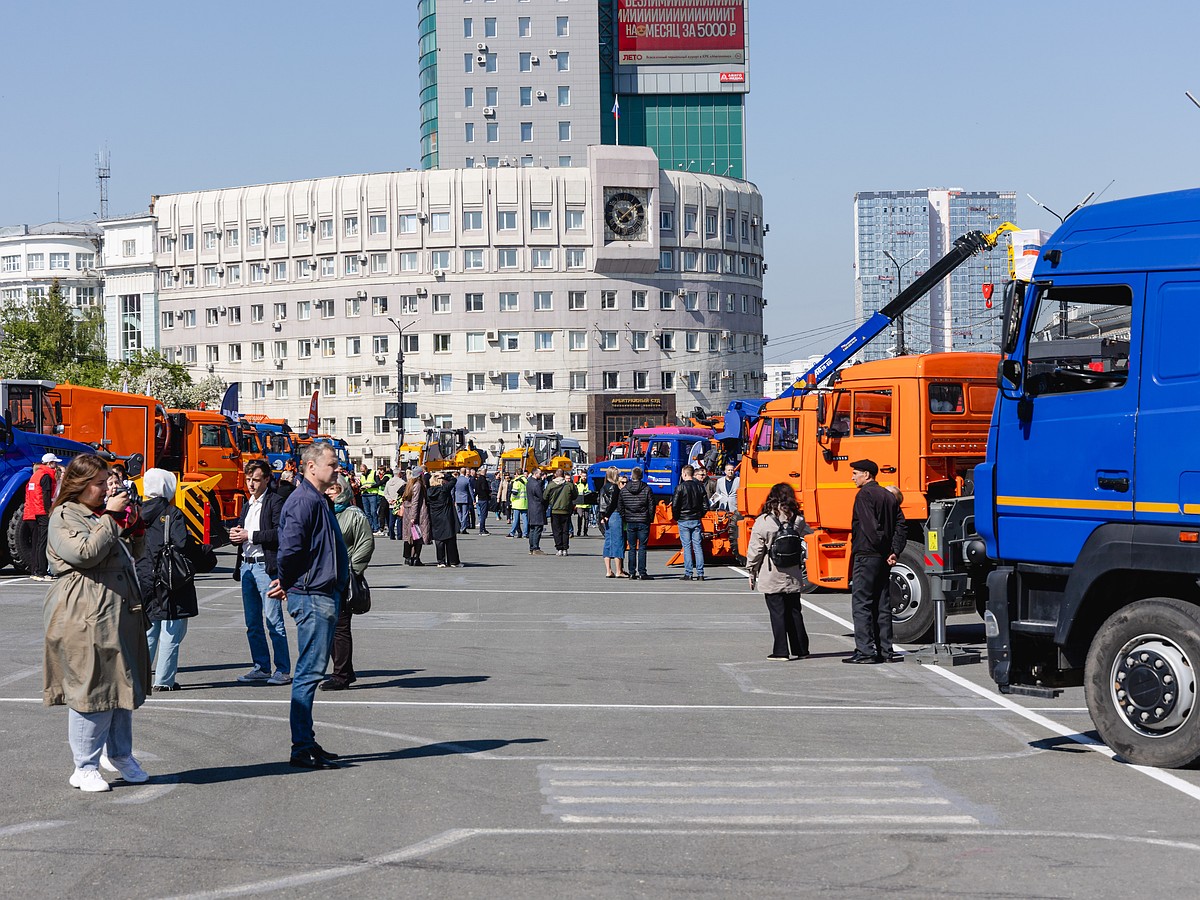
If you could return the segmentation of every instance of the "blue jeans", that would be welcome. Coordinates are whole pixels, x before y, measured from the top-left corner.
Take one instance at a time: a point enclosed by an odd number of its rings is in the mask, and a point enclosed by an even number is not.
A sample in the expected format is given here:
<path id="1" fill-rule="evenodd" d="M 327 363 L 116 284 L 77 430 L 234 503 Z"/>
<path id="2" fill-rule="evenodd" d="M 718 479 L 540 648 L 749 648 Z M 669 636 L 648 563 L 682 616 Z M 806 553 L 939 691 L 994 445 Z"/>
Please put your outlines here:
<path id="1" fill-rule="evenodd" d="M 642 522 L 625 522 L 625 529 L 626 539 L 628 543 L 628 553 L 627 572 L 631 575 L 635 573 L 642 575 L 647 574 L 646 567 L 647 545 L 649 534 L 649 524 Z"/>
<path id="2" fill-rule="evenodd" d="M 476 500 L 476 512 L 478 528 L 479 533 L 483 533 L 487 530 L 485 524 L 488 513 L 489 501 L 485 500 Z"/>
<path id="3" fill-rule="evenodd" d="M 528 523 L 527 532 L 530 551 L 540 550 L 540 540 L 544 527 L 544 522 L 531 522 Z"/>
<path id="4" fill-rule="evenodd" d="M 380 530 L 379 513 L 380 495 L 364 493 L 361 496 L 363 507 L 373 532 Z"/>
<path id="5" fill-rule="evenodd" d="M 512 509 L 512 526 L 508 535 L 518 538 L 524 536 L 528 531 L 528 517 L 527 510 Z"/>
<path id="6" fill-rule="evenodd" d="M 268 627 L 275 660 L 275 669 L 285 674 L 290 672 L 291 666 L 285 626 L 280 601 L 266 596 L 271 581 L 263 562 L 249 563 L 243 562 L 241 572 L 241 582 L 244 613 L 248 641 L 254 666 L 267 673 L 271 672 L 271 655 L 269 651 L 263 625 L 264 614 Z"/>
<path id="7" fill-rule="evenodd" d="M 180 647 L 188 628 L 188 618 L 154 621 L 147 632 L 149 659 L 154 662 L 156 649 L 160 650 L 153 681 L 153 685 L 170 687 L 175 683 L 177 672 Z M 160 635 L 162 639 L 161 647 L 159 643 Z"/>
<path id="8" fill-rule="evenodd" d="M 681 542 L 684 562 L 685 576 L 693 575 L 693 568 L 697 575 L 704 575 L 704 559 L 702 545 L 702 525 L 700 520 L 679 520 L 677 523 Z"/>
<path id="9" fill-rule="evenodd" d="M 331 652 L 339 608 L 338 598 L 321 594 L 307 594 L 292 590 L 288 594 L 288 612 L 295 620 L 298 643 L 298 658 L 292 686 L 290 709 L 292 754 L 311 749 L 316 744 L 312 716 L 313 701 L 318 685 L 325 676 Z"/>
<path id="10" fill-rule="evenodd" d="M 68 709 L 68 729 L 69 741 L 76 768 L 97 768 L 101 753 L 107 745 L 107 755 L 111 758 L 123 759 L 132 755 L 132 709 L 114 709 L 91 713 L 83 713 Z"/>
<path id="11" fill-rule="evenodd" d="M 398 513 L 393 511 L 389 521 L 388 531 L 390 540 L 403 540 L 402 516 Z"/>

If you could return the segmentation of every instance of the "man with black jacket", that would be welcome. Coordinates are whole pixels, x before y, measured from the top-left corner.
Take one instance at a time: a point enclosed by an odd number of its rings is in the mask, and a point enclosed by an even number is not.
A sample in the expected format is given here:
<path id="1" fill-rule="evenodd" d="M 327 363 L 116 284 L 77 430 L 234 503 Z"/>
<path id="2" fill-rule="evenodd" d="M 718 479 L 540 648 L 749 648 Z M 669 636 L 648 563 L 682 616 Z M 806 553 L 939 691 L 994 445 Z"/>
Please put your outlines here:
<path id="1" fill-rule="evenodd" d="M 672 513 L 677 525 L 682 547 L 685 573 L 684 580 L 693 580 L 693 569 L 695 580 L 705 581 L 701 521 L 707 510 L 707 495 L 700 483 L 694 479 L 694 468 L 689 464 L 681 469 L 681 479 L 672 498 Z"/>
<path id="2" fill-rule="evenodd" d="M 249 495 L 236 525 L 229 532 L 230 541 L 238 547 L 234 578 L 240 581 L 246 630 L 253 666 L 251 670 L 238 678 L 238 682 L 283 685 L 291 682 L 290 653 L 280 600 L 267 597 L 270 581 L 277 576 L 278 529 L 284 500 L 270 489 L 271 469 L 264 460 L 251 460 L 244 468 Z M 271 653 L 268 649 L 267 633 L 274 653 L 275 669 L 272 673 Z M 264 632 L 264 615 L 268 631 Z"/>
<path id="3" fill-rule="evenodd" d="M 651 580 L 646 570 L 646 554 L 650 523 L 653 518 L 655 502 L 650 490 L 643 480 L 643 470 L 638 466 L 631 471 L 629 484 L 620 490 L 618 498 L 618 509 L 624 522 L 628 547 L 627 569 L 631 579 L 639 578 L 645 580 Z"/>
<path id="4" fill-rule="evenodd" d="M 344 599 L 350 571 L 348 552 L 330 502 L 324 492 L 337 482 L 338 468 L 336 451 L 327 443 L 313 443 L 305 450 L 301 461 L 303 478 L 283 506 L 279 527 L 278 576 L 272 583 L 267 595 L 286 601 L 288 611 L 296 623 L 299 656 L 292 685 L 290 710 L 292 766 L 312 769 L 337 768 L 337 755 L 324 750 L 316 741 L 313 727 L 312 710 L 314 695 L 328 665 L 340 603 Z"/>
<path id="5" fill-rule="evenodd" d="M 486 528 L 486 521 L 492 494 L 491 484 L 484 470 L 476 470 L 473 479 L 478 527 L 478 534 L 482 535 L 489 534 Z"/>
<path id="6" fill-rule="evenodd" d="M 889 599 L 890 569 L 897 561 L 906 544 L 906 520 L 895 497 L 875 481 L 879 466 L 869 458 L 850 463 L 852 479 L 858 491 L 853 507 L 851 538 L 852 611 L 855 630 L 855 652 L 841 661 L 845 663 L 867 664 L 900 661 L 903 657 L 893 652 L 891 611 Z"/>
<path id="7" fill-rule="evenodd" d="M 546 555 L 540 548 L 540 539 L 546 523 L 546 507 L 541 470 L 536 469 L 527 476 L 526 491 L 528 507 L 527 531 L 529 546 L 530 555 Z"/>

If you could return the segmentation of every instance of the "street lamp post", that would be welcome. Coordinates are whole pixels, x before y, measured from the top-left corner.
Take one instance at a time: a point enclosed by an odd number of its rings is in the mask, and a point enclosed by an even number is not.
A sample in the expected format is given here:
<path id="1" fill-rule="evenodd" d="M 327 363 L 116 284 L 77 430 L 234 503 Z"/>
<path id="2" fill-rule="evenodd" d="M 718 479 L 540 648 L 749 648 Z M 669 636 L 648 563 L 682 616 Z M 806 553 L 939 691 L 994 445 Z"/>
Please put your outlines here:
<path id="1" fill-rule="evenodd" d="M 396 466 L 398 472 L 401 464 L 401 448 L 404 443 L 405 434 L 404 415 L 404 384 L 403 365 L 404 361 L 403 340 L 403 334 L 406 329 L 416 324 L 416 319 L 403 326 L 394 318 L 389 317 L 389 321 L 396 327 L 398 334 L 398 343 L 396 360 L 397 374 L 397 427 Z"/>
<path id="2" fill-rule="evenodd" d="M 906 260 L 902 263 L 898 262 L 891 251 L 884 249 L 883 254 L 895 265 L 897 272 L 897 297 L 903 289 L 902 280 L 902 269 L 925 253 L 923 249 Z M 906 355 L 903 313 L 896 318 L 897 356 Z"/>

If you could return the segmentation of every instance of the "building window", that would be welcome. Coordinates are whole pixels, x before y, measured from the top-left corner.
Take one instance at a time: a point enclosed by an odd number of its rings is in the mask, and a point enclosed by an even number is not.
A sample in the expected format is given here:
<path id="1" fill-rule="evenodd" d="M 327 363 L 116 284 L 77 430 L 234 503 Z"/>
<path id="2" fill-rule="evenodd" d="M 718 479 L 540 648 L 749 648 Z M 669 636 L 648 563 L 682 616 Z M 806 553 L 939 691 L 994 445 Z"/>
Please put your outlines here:
<path id="1" fill-rule="evenodd" d="M 570 86 L 559 86 L 557 90 L 558 106 L 561 107 L 566 107 L 571 105 L 571 91 Z"/>
<path id="2" fill-rule="evenodd" d="M 648 333 L 645 331 L 632 331 L 630 338 L 631 346 L 634 351 L 646 351 L 648 344 Z"/>
<path id="3" fill-rule="evenodd" d="M 382 315 L 386 315 L 388 310 L 388 301 L 387 297 L 381 296 L 372 297 L 372 315 L 377 316 Z"/>
<path id="4" fill-rule="evenodd" d="M 484 312 L 484 295 L 481 293 L 468 293 L 465 297 L 465 308 L 467 312 Z"/>
<path id="5" fill-rule="evenodd" d="M 360 261 L 358 256 L 354 254 L 349 254 L 344 257 L 344 274 L 349 275 L 355 275 L 359 273 L 360 265 Z"/>
<path id="6" fill-rule="evenodd" d="M 600 339 L 600 349 L 606 351 L 615 351 L 619 349 L 618 332 L 609 330 L 611 331 L 601 331 L 599 335 Z"/>
<path id="7" fill-rule="evenodd" d="M 586 391 L 588 383 L 587 371 L 572 371 L 570 374 L 570 390 L 575 391 Z"/>
<path id="8" fill-rule="evenodd" d="M 361 336 L 350 336 L 346 338 L 346 355 L 349 357 L 356 357 L 361 355 L 361 344 L 362 340 Z"/>
<path id="9" fill-rule="evenodd" d="M 674 310 L 676 295 L 674 291 L 665 290 L 660 292 L 660 310 Z"/>
<path id="10" fill-rule="evenodd" d="M 692 331 L 685 332 L 685 350 L 688 352 L 698 352 L 700 348 L 699 345 L 699 333 Z"/>
<path id="11" fill-rule="evenodd" d="M 675 388 L 675 372 L 663 371 L 661 374 L 661 390 L 666 391 L 673 391 Z"/>
<path id="12" fill-rule="evenodd" d="M 520 373 L 516 372 L 505 372 L 501 374 L 500 383 L 502 392 L 519 392 L 520 386 Z"/>
<path id="13" fill-rule="evenodd" d="M 584 216 L 584 209 L 569 209 L 566 210 L 566 230 L 571 231 L 581 231 L 585 229 Z"/>
<path id="14" fill-rule="evenodd" d="M 487 123 L 486 129 L 487 135 L 487 141 L 490 143 L 495 143 L 499 141 L 499 127 L 497 123 Z"/>
<path id="15" fill-rule="evenodd" d="M 632 308 L 635 310 L 644 310 L 648 309 L 647 292 L 643 290 L 636 290 L 632 292 Z"/>
<path id="16" fill-rule="evenodd" d="M 498 267 L 501 269 L 516 269 L 518 266 L 518 251 L 514 248 L 505 248 L 497 251 Z"/>
<path id="17" fill-rule="evenodd" d="M 450 353 L 450 334 L 447 333 L 433 334 L 434 348 L 434 353 Z"/>
<path id="18" fill-rule="evenodd" d="M 400 234 L 416 234 L 418 231 L 418 216 L 414 213 L 408 213 L 404 214 L 400 214 L 398 220 Z"/>
<path id="19" fill-rule="evenodd" d="M 520 138 L 521 142 L 533 142 L 533 124 L 530 122 L 522 122 L 520 125 Z"/>
<path id="20" fill-rule="evenodd" d="M 718 217 L 715 210 L 707 210 L 705 216 L 705 234 L 706 238 L 714 238 L 717 236 L 718 224 Z"/>
<path id="21" fill-rule="evenodd" d="M 519 348 L 519 332 L 513 331 L 500 331 L 498 335 L 501 352 L 517 351 Z"/>
<path id="22" fill-rule="evenodd" d="M 473 36 L 473 19 L 469 18 L 464 18 L 463 23 L 463 35 L 465 38 L 469 38 Z"/>
<path id="23" fill-rule="evenodd" d="M 517 311 L 519 306 L 518 293 L 514 292 L 501 292 L 498 296 L 498 307 L 500 312 L 513 312 Z"/>
<path id="24" fill-rule="evenodd" d="M 672 331 L 664 331 L 655 338 L 664 352 L 673 352 L 675 349 L 675 333 Z"/>
<path id="25" fill-rule="evenodd" d="M 70 253 L 49 253 L 50 270 L 68 270 L 70 267 Z"/>
<path id="26" fill-rule="evenodd" d="M 226 283 L 232 285 L 241 283 L 241 276 L 240 274 L 241 268 L 240 264 L 232 264 L 227 267 L 226 278 Z"/>
<path id="27" fill-rule="evenodd" d="M 514 230 L 517 228 L 517 214 L 515 210 L 499 210 L 497 213 L 497 229 L 501 231 Z"/>
<path id="28" fill-rule="evenodd" d="M 484 20 L 484 26 L 485 30 L 484 35 L 486 37 L 497 37 L 497 19 L 494 17 L 486 17 Z"/>
<path id="29" fill-rule="evenodd" d="M 558 138 L 560 142 L 566 142 L 571 140 L 571 123 L 568 121 L 560 121 L 558 124 Z"/>
<path id="30" fill-rule="evenodd" d="M 554 390 L 554 380 L 553 373 L 547 372 L 538 372 L 535 376 L 535 385 L 537 391 L 550 391 Z"/>
<path id="31" fill-rule="evenodd" d="M 467 393 L 477 393 L 485 391 L 485 378 L 484 373 L 468 373 L 467 378 Z"/>
<path id="32" fill-rule="evenodd" d="M 519 431 L 521 427 L 519 414 L 513 413 L 504 413 L 501 419 L 502 427 L 502 431 L 507 432 L 515 432 Z"/>
<path id="33" fill-rule="evenodd" d="M 334 377 L 324 377 L 322 380 L 322 385 L 323 391 L 326 397 L 335 396 L 337 393 L 337 379 Z"/>
<path id="34" fill-rule="evenodd" d="M 388 230 L 387 225 L 387 214 L 371 214 L 369 217 L 369 234 L 373 236 L 378 235 L 386 235 Z"/>
<path id="35" fill-rule="evenodd" d="M 333 358 L 336 354 L 336 339 L 331 337 L 320 338 L 321 354 L 322 358 Z"/>
<path id="36" fill-rule="evenodd" d="M 662 271 L 671 271 L 674 267 L 674 255 L 672 250 L 661 250 L 660 255 L 659 269 Z"/>
<path id="37" fill-rule="evenodd" d="M 533 294 L 534 299 L 534 303 L 533 307 L 535 311 L 550 311 L 553 307 L 553 292 L 547 291 L 538 291 Z"/>
<path id="38" fill-rule="evenodd" d="M 434 394 L 447 394 L 452 392 L 453 378 L 452 374 L 444 373 L 439 373 L 434 376 Z"/>
<path id="39" fill-rule="evenodd" d="M 534 347 L 535 351 L 551 351 L 555 348 L 553 339 L 554 335 L 554 331 L 534 331 Z"/>
<path id="40" fill-rule="evenodd" d="M 606 391 L 614 391 L 619 390 L 620 384 L 619 372 L 615 371 L 604 371 L 602 374 L 602 388 Z"/>
<path id="41" fill-rule="evenodd" d="M 586 301 L 587 295 L 585 291 L 572 291 L 568 293 L 568 310 L 585 310 L 587 307 Z"/>
<path id="42" fill-rule="evenodd" d="M 549 269 L 553 267 L 552 249 L 548 248 L 537 248 L 532 250 L 532 267 L 535 269 Z"/>
<path id="43" fill-rule="evenodd" d="M 480 249 L 463 250 L 463 258 L 464 270 L 482 270 L 484 267 L 484 251 Z"/>
<path id="44" fill-rule="evenodd" d="M 466 351 L 469 353 L 480 353 L 486 350 L 485 336 L 484 332 L 468 332 L 466 335 Z"/>
<path id="45" fill-rule="evenodd" d="M 572 163 L 572 157 L 569 155 L 559 155 L 559 166 L 564 168 L 571 167 Z"/>
<path id="46" fill-rule="evenodd" d="M 450 294 L 436 294 L 432 296 L 432 309 L 433 313 L 438 314 L 450 313 L 451 309 Z"/>
<path id="47" fill-rule="evenodd" d="M 448 233 L 451 229 L 450 212 L 435 212 L 430 215 L 430 227 L 432 232 L 437 233 Z"/>
<path id="48" fill-rule="evenodd" d="M 533 209 L 531 212 L 531 228 L 535 230 L 547 230 L 552 227 L 551 216 L 551 211 L 547 209 Z"/>
<path id="49" fill-rule="evenodd" d="M 518 19 L 518 37 L 531 37 L 531 17 L 527 16 L 520 16 Z"/>
<path id="50" fill-rule="evenodd" d="M 333 277 L 335 274 L 335 261 L 334 257 L 323 257 L 321 260 L 321 268 L 320 273 L 322 277 Z"/>
<path id="51" fill-rule="evenodd" d="M 570 70 L 570 55 L 568 51 L 559 51 L 556 61 L 557 65 L 557 71 L 562 72 L 566 72 Z"/>
<path id="52" fill-rule="evenodd" d="M 561 37 L 565 37 L 569 35 L 569 16 L 558 16 L 556 19 L 556 36 Z"/>
<path id="53" fill-rule="evenodd" d="M 286 260 L 279 261 L 276 261 L 273 265 L 273 278 L 277 281 L 283 281 L 287 279 L 287 271 L 288 265 Z"/>
<path id="54" fill-rule="evenodd" d="M 581 269 L 586 267 L 586 250 L 582 248 L 568 248 L 566 251 L 566 269 Z"/>
<path id="55" fill-rule="evenodd" d="M 519 52 L 519 72 L 532 72 L 532 56 L 531 52 Z"/>
<path id="56" fill-rule="evenodd" d="M 483 213 L 479 210 L 467 210 L 462 213 L 462 226 L 464 231 L 477 231 L 483 228 L 482 221 Z"/>

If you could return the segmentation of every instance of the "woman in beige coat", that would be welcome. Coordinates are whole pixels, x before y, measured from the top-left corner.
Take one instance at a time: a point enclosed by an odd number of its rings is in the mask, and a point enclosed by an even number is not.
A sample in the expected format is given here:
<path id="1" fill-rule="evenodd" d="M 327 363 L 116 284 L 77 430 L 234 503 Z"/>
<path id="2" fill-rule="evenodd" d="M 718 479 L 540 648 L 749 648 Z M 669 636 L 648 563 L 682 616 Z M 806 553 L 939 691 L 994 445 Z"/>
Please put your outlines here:
<path id="1" fill-rule="evenodd" d="M 768 608 L 773 636 L 773 648 L 768 660 L 801 659 L 809 655 L 809 641 L 803 618 L 801 598 L 805 574 L 802 567 L 776 568 L 770 557 L 770 548 L 783 523 L 790 521 L 797 534 L 802 536 L 812 532 L 800 514 L 793 488 L 787 482 L 773 485 L 764 503 L 762 514 L 756 518 L 750 535 L 747 553 L 750 589 L 762 590 Z M 788 656 L 789 642 L 792 656 Z"/>
<path id="2" fill-rule="evenodd" d="M 68 706 L 68 735 L 76 767 L 68 783 L 89 793 L 110 790 L 97 766 L 106 747 L 110 763 L 127 782 L 140 783 L 149 779 L 132 754 L 132 711 L 142 704 L 150 687 L 150 669 L 145 626 L 133 557 L 141 550 L 141 536 L 131 537 L 133 550 L 122 537 L 121 519 L 131 499 L 124 492 L 106 499 L 107 464 L 98 456 L 84 455 L 71 460 L 49 518 L 47 555 L 54 582 L 45 600 L 44 704 Z"/>

